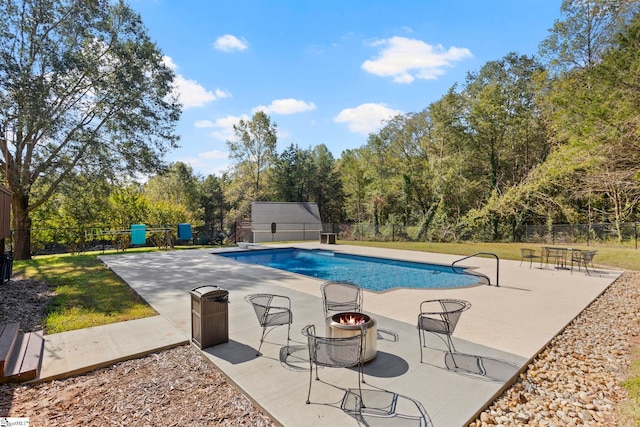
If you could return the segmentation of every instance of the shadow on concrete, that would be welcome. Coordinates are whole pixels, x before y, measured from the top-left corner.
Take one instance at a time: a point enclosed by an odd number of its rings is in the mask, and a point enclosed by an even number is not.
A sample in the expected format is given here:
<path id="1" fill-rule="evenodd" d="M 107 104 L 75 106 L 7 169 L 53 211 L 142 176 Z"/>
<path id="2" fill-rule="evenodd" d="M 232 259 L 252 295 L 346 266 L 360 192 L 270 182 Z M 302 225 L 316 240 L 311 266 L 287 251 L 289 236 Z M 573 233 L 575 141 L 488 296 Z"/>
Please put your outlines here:
<path id="1" fill-rule="evenodd" d="M 250 346 L 230 339 L 229 342 L 224 345 L 218 345 L 201 350 L 204 352 L 222 359 L 232 364 L 238 364 L 248 362 L 256 358 L 256 349 Z"/>
<path id="2" fill-rule="evenodd" d="M 363 389 L 361 397 L 356 390 L 348 389 L 343 398 L 341 406 L 342 410 L 357 420 L 359 424 L 367 426 L 402 426 L 433 427 L 432 422 L 426 410 L 420 402 L 410 397 L 401 395 L 391 391 L 380 389 Z"/>

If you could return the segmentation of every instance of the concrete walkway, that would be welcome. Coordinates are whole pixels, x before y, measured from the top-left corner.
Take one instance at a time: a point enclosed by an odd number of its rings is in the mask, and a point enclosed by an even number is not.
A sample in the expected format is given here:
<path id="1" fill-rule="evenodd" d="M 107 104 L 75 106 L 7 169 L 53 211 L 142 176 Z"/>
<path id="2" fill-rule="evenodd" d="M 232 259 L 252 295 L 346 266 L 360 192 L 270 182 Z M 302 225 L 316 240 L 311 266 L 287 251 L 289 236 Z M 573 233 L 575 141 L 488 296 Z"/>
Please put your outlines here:
<path id="1" fill-rule="evenodd" d="M 305 340 L 299 330 L 313 322 L 322 332 L 324 323 L 320 290 L 321 280 L 258 266 L 251 266 L 213 255 L 213 249 L 154 253 L 101 256 L 102 260 L 157 310 L 160 316 L 119 324 L 47 336 L 41 377 L 54 378 L 104 364 L 107 359 L 115 361 L 187 342 L 191 334 L 191 314 L 189 290 L 203 285 L 217 285 L 229 291 L 229 342 L 204 349 L 203 354 L 279 423 L 288 426 L 355 426 L 359 423 L 349 409 L 354 402 L 345 389 L 358 387 L 356 371 L 345 369 L 321 369 L 321 382 L 313 381 L 310 406 L 305 404 L 309 381 L 308 358 Z M 394 426 L 400 417 L 428 416 L 436 427 L 464 425 L 496 397 L 544 346 L 617 278 L 620 272 L 598 270 L 591 275 L 563 270 L 533 268 L 515 261 L 500 261 L 500 287 L 485 286 L 448 290 L 401 289 L 380 293 L 365 291 L 364 306 L 366 312 L 376 317 L 379 331 L 377 357 L 365 365 L 364 399 L 369 409 L 362 415 L 368 423 Z M 459 370 L 447 369 L 446 346 L 432 335 L 424 352 L 425 362 L 420 364 L 420 349 L 415 325 L 421 300 L 458 297 L 471 302 L 472 308 L 463 314 L 454 335 Z M 255 356 L 261 333 L 251 306 L 242 300 L 246 294 L 262 292 L 288 295 L 292 301 L 294 318 L 290 356 L 283 350 L 286 340 L 286 328 L 277 328 L 267 336 L 260 358 Z M 308 243 L 297 246 L 450 265 L 458 256 L 341 245 L 324 245 Z M 472 266 L 495 281 L 496 259 L 475 257 L 461 265 Z"/>

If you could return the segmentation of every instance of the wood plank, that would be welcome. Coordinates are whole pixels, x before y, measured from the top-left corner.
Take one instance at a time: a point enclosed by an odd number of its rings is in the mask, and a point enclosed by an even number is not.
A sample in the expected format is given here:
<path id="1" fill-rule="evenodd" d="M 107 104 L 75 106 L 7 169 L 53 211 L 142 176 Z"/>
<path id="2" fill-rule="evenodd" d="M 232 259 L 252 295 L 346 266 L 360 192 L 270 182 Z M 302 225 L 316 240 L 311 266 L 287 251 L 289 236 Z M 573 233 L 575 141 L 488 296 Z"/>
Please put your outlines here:
<path id="1" fill-rule="evenodd" d="M 19 375 L 20 380 L 25 381 L 37 378 L 38 372 L 40 367 L 44 345 L 44 330 L 28 333 L 28 344 L 24 356 L 20 370 Z"/>
<path id="2" fill-rule="evenodd" d="M 4 376 L 5 367 L 13 349 L 19 330 L 19 323 L 12 323 L 10 324 L 4 324 L 0 325 L 0 377 Z"/>
<path id="3" fill-rule="evenodd" d="M 7 381 L 11 377 L 17 375 L 19 371 L 24 353 L 26 350 L 28 342 L 28 338 L 25 338 L 25 334 L 20 333 L 17 337 L 13 348 L 5 364 L 4 375 L 1 381 Z"/>
<path id="4" fill-rule="evenodd" d="M 3 382 L 14 381 L 28 381 L 37 377 L 40 361 L 42 355 L 44 338 L 43 337 L 43 331 L 38 331 L 24 334 L 20 334 L 16 341 L 16 345 L 8 363 L 7 363 L 4 377 L 0 380 Z"/>

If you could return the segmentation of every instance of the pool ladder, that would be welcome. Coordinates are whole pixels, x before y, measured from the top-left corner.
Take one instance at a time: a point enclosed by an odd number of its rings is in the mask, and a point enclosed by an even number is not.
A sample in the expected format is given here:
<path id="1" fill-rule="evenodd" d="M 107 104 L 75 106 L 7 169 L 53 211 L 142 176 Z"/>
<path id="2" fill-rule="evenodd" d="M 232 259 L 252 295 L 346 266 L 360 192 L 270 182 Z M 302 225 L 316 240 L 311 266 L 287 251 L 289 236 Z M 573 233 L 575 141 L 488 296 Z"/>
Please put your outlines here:
<path id="1" fill-rule="evenodd" d="M 476 275 L 482 277 L 488 281 L 488 285 L 492 285 L 491 280 L 489 277 L 481 273 L 476 272 L 472 272 L 460 271 L 456 270 L 455 264 L 470 258 L 480 255 L 488 255 L 494 257 L 496 260 L 496 281 L 495 286 L 499 288 L 499 258 L 497 254 L 486 252 L 476 252 L 476 253 L 462 258 L 455 261 L 451 264 L 452 269 L 455 273 Z"/>

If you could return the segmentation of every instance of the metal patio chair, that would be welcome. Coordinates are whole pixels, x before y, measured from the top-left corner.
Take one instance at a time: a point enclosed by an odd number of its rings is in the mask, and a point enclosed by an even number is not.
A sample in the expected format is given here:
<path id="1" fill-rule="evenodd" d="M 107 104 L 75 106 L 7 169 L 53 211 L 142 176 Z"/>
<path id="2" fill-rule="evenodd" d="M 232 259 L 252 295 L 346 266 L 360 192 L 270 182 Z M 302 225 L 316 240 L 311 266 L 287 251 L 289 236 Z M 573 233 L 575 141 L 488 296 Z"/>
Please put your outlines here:
<path id="1" fill-rule="evenodd" d="M 421 360 L 423 363 L 423 346 L 426 347 L 426 332 L 447 336 L 445 341 L 447 345 L 449 352 L 456 351 L 451 338 L 462 312 L 467 310 L 472 306 L 469 302 L 462 300 L 448 299 L 424 300 L 420 305 L 420 313 L 418 317 L 417 326 L 419 336 Z"/>
<path id="2" fill-rule="evenodd" d="M 272 294 L 250 294 L 243 299 L 252 305 L 260 325 L 263 329 L 262 334 L 256 356 L 260 355 L 260 350 L 266 336 L 274 328 L 280 326 L 287 325 L 288 329 L 287 336 L 287 354 L 289 354 L 290 329 L 293 319 L 290 298 L 285 296 Z"/>
<path id="3" fill-rule="evenodd" d="M 520 249 L 521 253 L 521 260 L 520 267 L 524 261 L 527 260 L 530 262 L 530 269 L 532 266 L 532 264 L 534 260 L 539 260 L 542 265 L 542 254 L 540 253 L 536 250 L 528 248 L 522 248 Z"/>
<path id="4" fill-rule="evenodd" d="M 311 387 L 313 380 L 313 367 L 315 364 L 315 379 L 319 381 L 318 370 L 318 366 L 338 368 L 357 367 L 358 375 L 358 389 L 361 397 L 362 395 L 361 383 L 364 383 L 363 362 L 366 329 L 362 327 L 359 334 L 347 337 L 325 337 L 316 335 L 315 325 L 306 325 L 301 332 L 308 340 L 309 359 L 310 365 L 309 388 L 306 403 L 310 405 L 310 399 Z"/>
<path id="5" fill-rule="evenodd" d="M 329 312 L 362 312 L 362 307 L 363 295 L 362 290 L 359 286 L 350 282 L 340 281 L 327 281 L 321 285 L 322 300 L 325 318 L 329 317 Z"/>
<path id="6" fill-rule="evenodd" d="M 593 271 L 593 259 L 596 253 L 596 250 L 577 250 L 572 252 L 571 257 L 571 272 L 573 273 L 574 264 L 577 264 L 579 271 L 583 265 L 585 269 L 588 276 L 590 274 L 588 266 L 591 265 Z"/>

